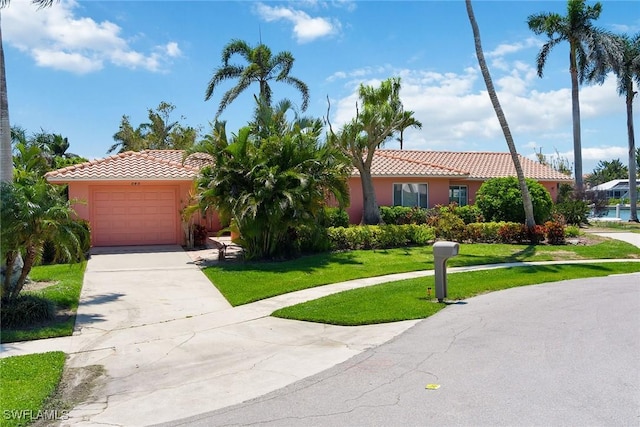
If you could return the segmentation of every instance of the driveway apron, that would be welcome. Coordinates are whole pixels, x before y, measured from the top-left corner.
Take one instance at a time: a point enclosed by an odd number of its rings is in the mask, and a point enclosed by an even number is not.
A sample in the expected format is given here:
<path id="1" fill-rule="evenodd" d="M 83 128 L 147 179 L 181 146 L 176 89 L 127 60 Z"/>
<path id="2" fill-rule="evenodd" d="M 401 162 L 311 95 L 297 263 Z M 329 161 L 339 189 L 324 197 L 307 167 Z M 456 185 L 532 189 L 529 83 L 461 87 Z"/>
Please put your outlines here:
<path id="1" fill-rule="evenodd" d="M 87 265 L 74 336 L 42 341 L 36 345 L 66 351 L 69 355 L 67 371 L 75 374 L 73 381 L 82 382 L 97 366 L 102 373 L 61 425 L 96 426 L 142 426 L 188 417 L 242 402 L 275 390 L 329 368 L 392 338 L 415 324 L 410 322 L 351 328 L 272 318 L 270 314 L 278 305 L 268 301 L 232 308 L 185 252 L 179 246 L 153 247 L 96 248 Z M 31 347 L 28 342 L 3 347 L 6 356 L 44 347 Z"/>

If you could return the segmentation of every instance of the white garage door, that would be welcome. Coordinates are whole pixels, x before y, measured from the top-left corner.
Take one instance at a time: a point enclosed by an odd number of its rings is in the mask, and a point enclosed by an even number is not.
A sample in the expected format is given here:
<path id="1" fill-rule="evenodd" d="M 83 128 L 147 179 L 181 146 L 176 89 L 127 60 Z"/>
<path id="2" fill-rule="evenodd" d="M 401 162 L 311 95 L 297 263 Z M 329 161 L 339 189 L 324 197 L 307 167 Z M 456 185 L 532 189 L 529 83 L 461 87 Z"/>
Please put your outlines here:
<path id="1" fill-rule="evenodd" d="M 93 242 L 94 246 L 141 245 L 178 244 L 177 235 L 178 207 L 176 201 L 176 188 L 169 186 L 146 187 L 106 187 L 93 190 L 91 194 L 92 228 Z"/>

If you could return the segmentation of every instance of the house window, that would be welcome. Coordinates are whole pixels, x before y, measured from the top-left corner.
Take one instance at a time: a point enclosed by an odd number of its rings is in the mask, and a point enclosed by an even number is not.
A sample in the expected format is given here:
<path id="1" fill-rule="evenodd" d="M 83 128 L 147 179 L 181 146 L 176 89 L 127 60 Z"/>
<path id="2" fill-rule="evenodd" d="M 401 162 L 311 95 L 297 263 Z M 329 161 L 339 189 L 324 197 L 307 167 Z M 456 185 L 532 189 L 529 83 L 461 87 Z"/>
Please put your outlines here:
<path id="1" fill-rule="evenodd" d="M 458 206 L 466 206 L 468 203 L 468 193 L 467 186 L 454 185 L 449 187 L 449 202 L 452 203 L 454 202 L 458 204 Z"/>
<path id="2" fill-rule="evenodd" d="M 427 185 L 428 184 L 407 183 L 393 184 L 394 200 L 394 206 L 399 206 L 428 208 Z"/>

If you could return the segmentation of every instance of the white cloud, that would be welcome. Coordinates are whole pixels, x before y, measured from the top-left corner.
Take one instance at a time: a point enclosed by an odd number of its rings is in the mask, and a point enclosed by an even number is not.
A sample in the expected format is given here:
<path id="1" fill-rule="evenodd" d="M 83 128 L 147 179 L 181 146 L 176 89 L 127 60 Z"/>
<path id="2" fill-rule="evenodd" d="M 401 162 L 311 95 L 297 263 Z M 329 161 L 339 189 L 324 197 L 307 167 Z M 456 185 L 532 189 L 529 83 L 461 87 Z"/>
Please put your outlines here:
<path id="1" fill-rule="evenodd" d="M 336 34 L 340 31 L 340 26 L 339 22 L 320 17 L 313 17 L 302 11 L 285 7 L 272 7 L 259 2 L 254 9 L 260 17 L 268 22 L 283 20 L 293 23 L 293 31 L 298 43 L 306 43 L 316 39 Z"/>
<path id="2" fill-rule="evenodd" d="M 121 34 L 122 30 L 119 26 L 109 21 L 97 22 L 90 18 L 75 16 L 80 4 L 74 0 L 63 0 L 54 7 L 39 9 L 27 1 L 15 1 L 2 11 L 3 38 L 5 42 L 28 54 L 41 66 L 82 74 L 98 71 L 108 62 L 115 65 L 134 69 L 140 68 L 155 72 L 164 70 L 170 59 L 181 55 L 177 42 L 170 42 L 163 46 L 156 47 L 152 53 L 146 53 L 135 50 Z"/>
<path id="3" fill-rule="evenodd" d="M 413 111 L 416 119 L 422 122 L 423 130 L 408 130 L 405 135 L 405 146 L 410 149 L 462 150 L 473 151 L 506 151 L 506 144 L 479 70 L 470 67 L 458 73 L 429 71 L 409 69 L 392 69 L 388 67 L 366 67 L 350 71 L 344 70 L 332 75 L 331 79 L 351 79 L 348 93 L 343 98 L 332 101 L 332 117 L 333 125 L 344 123 L 355 116 L 355 105 L 358 100 L 356 91 L 358 83 L 378 82 L 391 76 L 399 76 L 403 79 L 401 96 L 405 109 Z M 547 154 L 559 147 L 562 155 L 573 161 L 572 134 L 571 91 L 569 87 L 557 89 L 542 89 L 533 67 L 520 61 L 509 61 L 508 72 L 493 72 L 499 99 L 519 151 L 524 155 L 533 154 L 533 147 L 544 147 Z M 588 170 L 594 160 L 608 159 L 617 156 L 618 151 L 610 151 L 593 148 L 594 144 L 606 143 L 597 123 L 598 118 L 614 114 L 624 118 L 624 101 L 617 95 L 615 78 L 610 75 L 602 86 L 584 86 L 580 89 L 582 118 L 584 171 Z"/>

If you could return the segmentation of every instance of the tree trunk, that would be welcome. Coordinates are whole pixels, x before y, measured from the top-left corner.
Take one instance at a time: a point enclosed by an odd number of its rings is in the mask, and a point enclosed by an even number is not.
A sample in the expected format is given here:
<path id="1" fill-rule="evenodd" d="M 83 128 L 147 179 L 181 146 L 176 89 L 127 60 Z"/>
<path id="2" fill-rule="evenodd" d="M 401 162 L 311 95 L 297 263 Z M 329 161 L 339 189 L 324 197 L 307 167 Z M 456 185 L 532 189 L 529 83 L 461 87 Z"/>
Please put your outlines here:
<path id="1" fill-rule="evenodd" d="M 630 217 L 629 221 L 638 222 L 637 207 L 637 203 L 638 199 L 637 194 L 637 179 L 636 156 L 635 140 L 634 136 L 633 119 L 633 111 L 632 107 L 634 91 L 628 91 L 626 99 L 627 113 L 628 144 L 629 148 L 628 156 L 629 186 L 630 208 Z"/>
<path id="2" fill-rule="evenodd" d="M 574 163 L 576 190 L 577 194 L 582 197 L 584 190 L 582 164 L 581 141 L 580 107 L 579 102 L 579 87 L 577 65 L 575 53 L 575 48 L 572 43 L 570 46 L 570 70 L 572 90 L 572 111 L 573 129 L 574 151 Z"/>
<path id="3" fill-rule="evenodd" d="M 31 270 L 35 262 L 38 253 L 38 249 L 31 243 L 26 249 L 26 255 L 25 253 L 24 263 L 21 274 L 10 295 L 10 298 L 16 298 L 20 293 L 23 288 L 26 281 L 27 277 Z"/>
<path id="4" fill-rule="evenodd" d="M 535 223 L 533 207 L 530 195 L 515 145 L 509 126 L 501 106 L 496 92 L 484 57 L 479 30 L 471 4 L 471 0 L 466 0 L 467 11 L 474 37 L 476 54 L 487 89 L 492 104 L 500 124 L 512 158 L 516 172 L 523 200 L 523 205 L 525 213 L 526 226 L 530 230 L 534 228 Z M 536 236 L 532 232 L 531 236 Z"/>
<path id="5" fill-rule="evenodd" d="M 376 225 L 382 223 L 382 219 L 380 213 L 375 194 L 375 190 L 369 170 L 365 171 L 363 168 L 360 172 L 363 195 L 363 214 L 361 223 L 367 225 Z"/>
<path id="6" fill-rule="evenodd" d="M 8 99 L 7 94 L 6 75 L 1 28 L 0 22 L 0 181 L 5 182 L 12 182 L 13 178 L 13 168 L 11 142 L 11 134 L 9 118 Z"/>

